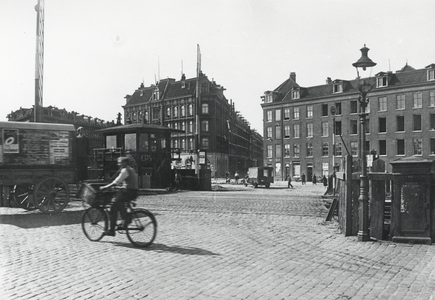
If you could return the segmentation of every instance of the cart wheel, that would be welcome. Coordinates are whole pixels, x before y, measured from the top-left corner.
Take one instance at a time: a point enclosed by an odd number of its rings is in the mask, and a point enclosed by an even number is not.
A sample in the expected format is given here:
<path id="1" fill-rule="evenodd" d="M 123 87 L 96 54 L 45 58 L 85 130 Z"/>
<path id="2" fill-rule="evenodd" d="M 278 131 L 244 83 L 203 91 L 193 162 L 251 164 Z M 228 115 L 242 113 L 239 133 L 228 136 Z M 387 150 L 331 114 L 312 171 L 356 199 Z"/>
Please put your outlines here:
<path id="1" fill-rule="evenodd" d="M 42 212 L 47 213 L 56 213 L 60 212 L 65 208 L 69 201 L 69 189 L 67 184 L 61 179 L 57 177 L 48 177 L 39 182 L 36 186 L 34 192 L 34 200 L 36 205 Z"/>
<path id="2" fill-rule="evenodd" d="M 23 208 L 30 211 L 36 209 L 37 207 L 35 206 L 33 192 L 33 185 L 25 184 L 23 185 L 15 185 L 10 193 L 12 196 L 16 204 L 21 208 Z"/>

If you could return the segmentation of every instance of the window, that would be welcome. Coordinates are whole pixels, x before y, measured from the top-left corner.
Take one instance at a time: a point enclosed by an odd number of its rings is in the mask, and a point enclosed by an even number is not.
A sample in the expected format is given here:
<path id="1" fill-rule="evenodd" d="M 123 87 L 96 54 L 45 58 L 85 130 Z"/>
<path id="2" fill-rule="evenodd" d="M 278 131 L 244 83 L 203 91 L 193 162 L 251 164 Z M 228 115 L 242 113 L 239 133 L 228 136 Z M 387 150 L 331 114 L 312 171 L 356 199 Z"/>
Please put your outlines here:
<path id="1" fill-rule="evenodd" d="M 277 109 L 275 112 L 275 121 L 280 121 L 281 119 L 281 109 Z"/>
<path id="2" fill-rule="evenodd" d="M 193 121 L 189 121 L 189 126 L 188 127 L 189 133 L 193 133 Z"/>
<path id="3" fill-rule="evenodd" d="M 377 77 L 376 81 L 377 85 L 377 87 L 384 87 L 388 86 L 388 76 L 379 76 L 381 77 Z"/>
<path id="4" fill-rule="evenodd" d="M 337 102 L 339 103 L 335 103 L 336 111 L 336 115 L 341 115 L 342 113 L 342 109 L 341 102 Z"/>
<path id="5" fill-rule="evenodd" d="M 188 107 L 188 115 L 191 116 L 193 115 L 193 104 L 189 104 Z"/>
<path id="6" fill-rule="evenodd" d="M 397 151 L 397 155 L 405 155 L 405 140 L 403 139 L 397 139 L 396 142 Z"/>
<path id="7" fill-rule="evenodd" d="M 307 149 L 306 156 L 309 157 L 313 156 L 313 144 L 311 143 L 307 143 L 306 145 Z"/>
<path id="8" fill-rule="evenodd" d="M 208 103 L 204 103 L 200 106 L 202 106 L 202 114 L 208 114 L 209 112 L 209 105 Z"/>
<path id="9" fill-rule="evenodd" d="M 341 156 L 342 154 L 342 144 L 343 143 L 340 142 L 336 143 L 335 148 L 335 154 L 333 155 L 337 156 Z"/>
<path id="10" fill-rule="evenodd" d="M 386 140 L 379 140 L 379 155 L 386 155 Z"/>
<path id="11" fill-rule="evenodd" d="M 181 108 L 181 117 L 185 117 L 186 113 L 186 109 L 184 105 L 182 105 Z"/>
<path id="12" fill-rule="evenodd" d="M 354 141 L 353 140 L 350 144 L 351 150 L 351 155 L 353 156 L 357 156 L 358 154 L 358 142 Z"/>
<path id="13" fill-rule="evenodd" d="M 178 116 L 178 107 L 173 107 L 173 117 L 177 118 Z"/>
<path id="14" fill-rule="evenodd" d="M 284 147 L 285 147 L 284 150 L 284 156 L 286 157 L 290 157 L 290 152 L 291 152 L 290 148 L 290 144 L 285 144 Z"/>
<path id="15" fill-rule="evenodd" d="M 322 156 L 328 156 L 329 154 L 329 144 L 326 142 L 322 144 Z"/>
<path id="16" fill-rule="evenodd" d="M 298 120 L 299 118 L 299 107 L 295 107 L 293 110 L 293 119 Z"/>
<path id="17" fill-rule="evenodd" d="M 299 158 L 300 156 L 300 145 L 298 144 L 293 144 L 293 157 L 295 158 Z"/>
<path id="18" fill-rule="evenodd" d="M 379 109 L 377 110 L 382 111 L 387 111 L 387 98 L 385 97 L 379 97 L 378 100 L 379 105 Z"/>
<path id="19" fill-rule="evenodd" d="M 202 132 L 208 132 L 209 130 L 209 121 L 207 120 L 202 120 L 201 123 L 201 128 Z"/>
<path id="20" fill-rule="evenodd" d="M 185 121 L 181 122 L 181 128 L 180 129 L 184 131 L 186 130 L 185 122 L 183 122 Z"/>
<path id="21" fill-rule="evenodd" d="M 396 109 L 405 109 L 405 95 L 397 95 L 396 98 Z"/>
<path id="22" fill-rule="evenodd" d="M 431 138 L 430 141 L 430 153 L 431 155 L 435 155 L 435 138 Z"/>
<path id="23" fill-rule="evenodd" d="M 272 138 L 272 127 L 267 127 L 266 130 L 267 134 L 266 132 L 266 137 L 268 138 Z"/>
<path id="24" fill-rule="evenodd" d="M 275 148 L 275 158 L 281 158 L 281 145 L 276 145 Z"/>
<path id="25" fill-rule="evenodd" d="M 272 122 L 273 118 L 272 111 L 267 111 L 266 114 L 266 122 Z"/>
<path id="26" fill-rule="evenodd" d="M 358 111 L 358 109 L 357 100 L 353 100 L 351 101 L 350 102 L 350 113 L 357 113 Z"/>
<path id="27" fill-rule="evenodd" d="M 186 142 L 184 138 L 182 140 L 181 138 L 180 148 L 183 150 L 187 149 L 186 148 Z"/>
<path id="28" fill-rule="evenodd" d="M 188 146 L 189 148 L 187 149 L 192 150 L 193 148 L 193 138 L 189 138 Z"/>
<path id="29" fill-rule="evenodd" d="M 358 132 L 358 121 L 356 120 L 350 120 L 350 134 L 357 134 Z"/>
<path id="30" fill-rule="evenodd" d="M 422 139 L 420 138 L 415 138 L 413 139 L 414 153 L 412 154 L 417 155 L 422 155 Z"/>
<path id="31" fill-rule="evenodd" d="M 308 119 L 312 119 L 313 117 L 313 106 L 307 106 L 307 111 L 306 111 L 307 113 L 306 118 Z"/>
<path id="32" fill-rule="evenodd" d="M 169 117 L 171 116 L 171 109 L 172 108 L 168 107 L 166 109 L 166 116 Z"/>
<path id="33" fill-rule="evenodd" d="M 290 132 L 291 130 L 290 125 L 285 125 L 284 130 L 284 137 L 286 138 L 290 138 Z"/>
<path id="34" fill-rule="evenodd" d="M 201 93 L 204 94 L 208 94 L 209 92 L 209 87 L 208 83 L 204 82 L 206 83 L 202 83 L 201 88 Z"/>
<path id="35" fill-rule="evenodd" d="M 422 108 L 422 93 L 420 92 L 416 93 L 414 93 L 413 96 L 413 108 Z"/>
<path id="36" fill-rule="evenodd" d="M 328 116 L 328 104 L 322 104 L 322 116 Z"/>
<path id="37" fill-rule="evenodd" d="M 125 150 L 128 151 L 136 151 L 136 134 L 134 133 L 130 133 L 132 134 L 125 134 L 124 140 Z"/>
<path id="38" fill-rule="evenodd" d="M 300 128 L 299 124 L 294 124 L 293 127 L 293 137 L 295 138 L 299 138 L 300 134 Z"/>
<path id="39" fill-rule="evenodd" d="M 387 118 L 383 117 L 378 119 L 379 121 L 379 131 L 377 132 L 381 133 L 385 133 L 386 131 L 386 119 Z"/>
<path id="40" fill-rule="evenodd" d="M 421 123 L 421 115 L 413 115 L 413 130 L 416 131 L 420 131 L 422 130 Z"/>
<path id="41" fill-rule="evenodd" d="M 174 123 L 173 126 L 174 124 L 174 129 L 178 129 L 178 122 L 174 122 Z"/>
<path id="42" fill-rule="evenodd" d="M 307 137 L 313 137 L 313 123 L 307 123 Z"/>
<path id="43" fill-rule="evenodd" d="M 433 107 L 435 106 L 435 91 L 430 91 L 429 98 L 430 102 L 429 100 L 429 104 L 432 108 Z"/>
<path id="44" fill-rule="evenodd" d="M 341 93 L 343 92 L 343 88 L 342 83 L 335 83 L 337 84 L 333 84 L 333 93 Z"/>
<path id="45" fill-rule="evenodd" d="M 295 89 L 292 89 L 292 99 L 299 99 L 300 97 L 300 91 Z"/>
<path id="46" fill-rule="evenodd" d="M 430 114 L 430 128 L 431 130 L 435 130 L 435 114 Z"/>
<path id="47" fill-rule="evenodd" d="M 398 116 L 396 117 L 397 131 L 405 131 L 405 127 L 404 116 Z"/>
<path id="48" fill-rule="evenodd" d="M 281 139 L 281 126 L 276 126 L 275 129 L 275 138 L 277 139 Z"/>
<path id="49" fill-rule="evenodd" d="M 265 102 L 268 103 L 272 103 L 273 101 L 272 94 L 270 93 L 266 94 L 265 95 Z"/>
<path id="50" fill-rule="evenodd" d="M 341 135 L 342 133 L 342 122 L 340 121 L 336 121 L 335 124 L 335 135 Z"/>
<path id="51" fill-rule="evenodd" d="M 289 120 L 290 118 L 290 108 L 285 108 L 284 111 L 284 118 L 285 120 Z"/>
<path id="52" fill-rule="evenodd" d="M 329 134 L 329 123 L 327 122 L 322 122 L 322 135 L 323 137 L 327 137 Z"/>
<path id="53" fill-rule="evenodd" d="M 431 69 L 433 70 L 428 70 L 427 73 L 427 80 L 430 81 L 435 80 L 435 70 Z"/>
<path id="54" fill-rule="evenodd" d="M 370 119 L 366 119 L 365 128 L 365 132 L 366 134 L 370 133 Z"/>
<path id="55" fill-rule="evenodd" d="M 272 145 L 267 145 L 267 157 L 272 157 Z"/>

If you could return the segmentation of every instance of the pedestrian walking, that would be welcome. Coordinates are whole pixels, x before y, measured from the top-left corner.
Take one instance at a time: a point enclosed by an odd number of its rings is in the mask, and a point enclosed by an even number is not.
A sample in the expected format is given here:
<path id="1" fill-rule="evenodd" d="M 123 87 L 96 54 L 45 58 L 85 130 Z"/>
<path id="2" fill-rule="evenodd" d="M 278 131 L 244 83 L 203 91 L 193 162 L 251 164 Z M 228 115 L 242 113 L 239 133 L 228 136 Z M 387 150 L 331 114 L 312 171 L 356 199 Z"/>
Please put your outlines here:
<path id="1" fill-rule="evenodd" d="M 314 173 L 312 181 L 313 185 L 316 185 L 317 183 L 317 178 L 315 174 Z"/>
<path id="2" fill-rule="evenodd" d="M 180 190 L 181 182 L 181 176 L 179 172 L 177 171 L 174 176 L 174 190 L 176 191 Z"/>
<path id="3" fill-rule="evenodd" d="M 291 177 L 289 173 L 287 180 L 288 180 L 288 188 L 291 188 L 289 187 L 294 188 L 291 182 L 292 178 L 291 180 Z"/>
<path id="4" fill-rule="evenodd" d="M 235 180 L 235 183 L 238 184 L 239 177 L 239 173 L 236 171 L 234 176 Z"/>
<path id="5" fill-rule="evenodd" d="M 303 173 L 301 177 L 302 185 L 305 185 L 306 183 L 306 177 L 304 173 Z"/>
<path id="6" fill-rule="evenodd" d="M 328 180 L 325 175 L 324 175 L 322 179 L 323 184 L 326 189 L 328 185 Z"/>

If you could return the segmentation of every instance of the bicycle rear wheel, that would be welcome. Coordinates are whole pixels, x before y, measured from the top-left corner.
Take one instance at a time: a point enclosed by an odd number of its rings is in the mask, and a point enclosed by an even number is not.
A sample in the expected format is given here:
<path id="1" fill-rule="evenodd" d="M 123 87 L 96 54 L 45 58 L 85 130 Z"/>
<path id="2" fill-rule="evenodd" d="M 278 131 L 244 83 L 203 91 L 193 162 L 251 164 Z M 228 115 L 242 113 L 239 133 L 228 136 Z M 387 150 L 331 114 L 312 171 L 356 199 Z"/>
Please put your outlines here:
<path id="1" fill-rule="evenodd" d="M 82 229 L 85 235 L 89 240 L 94 241 L 99 241 L 103 236 L 105 231 L 108 227 L 108 217 L 106 212 L 101 208 L 90 207 L 83 212 L 82 219 Z"/>
<path id="2" fill-rule="evenodd" d="M 139 247 L 146 247 L 150 246 L 153 242 L 156 236 L 157 230 L 157 223 L 154 215 L 149 211 L 145 209 L 135 209 L 130 213 L 131 217 L 131 223 L 127 226 L 126 230 L 127 236 L 130 241 L 134 246 Z"/>

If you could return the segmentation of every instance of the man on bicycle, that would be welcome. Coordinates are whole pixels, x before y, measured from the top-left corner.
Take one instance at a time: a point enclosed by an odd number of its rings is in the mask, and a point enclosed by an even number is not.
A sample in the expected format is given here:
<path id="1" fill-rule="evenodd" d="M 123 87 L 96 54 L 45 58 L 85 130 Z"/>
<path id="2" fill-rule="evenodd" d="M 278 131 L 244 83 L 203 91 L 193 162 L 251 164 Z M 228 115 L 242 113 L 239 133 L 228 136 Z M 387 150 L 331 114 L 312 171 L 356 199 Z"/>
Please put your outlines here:
<path id="1" fill-rule="evenodd" d="M 120 212 L 123 220 L 125 221 L 126 214 L 124 202 L 127 202 L 136 199 L 138 191 L 138 178 L 136 173 L 130 165 L 129 157 L 119 157 L 117 161 L 119 168 L 118 174 L 116 178 L 110 183 L 104 186 L 100 187 L 100 190 L 104 190 L 116 185 L 122 185 L 122 187 L 117 190 L 115 194 L 111 200 L 110 219 L 109 230 L 105 231 L 104 234 L 110 236 L 114 236 L 118 211 Z"/>

